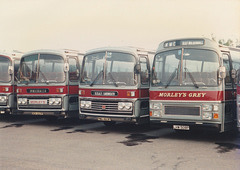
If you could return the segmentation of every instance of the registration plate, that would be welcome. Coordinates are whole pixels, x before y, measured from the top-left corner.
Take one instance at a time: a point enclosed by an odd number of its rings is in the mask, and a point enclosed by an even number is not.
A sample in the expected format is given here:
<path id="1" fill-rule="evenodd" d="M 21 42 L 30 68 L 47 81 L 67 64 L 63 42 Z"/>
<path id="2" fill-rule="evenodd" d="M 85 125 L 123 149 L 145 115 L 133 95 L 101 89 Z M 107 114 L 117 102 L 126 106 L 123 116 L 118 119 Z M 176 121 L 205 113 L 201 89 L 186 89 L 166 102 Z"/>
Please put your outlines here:
<path id="1" fill-rule="evenodd" d="M 42 112 L 32 112 L 32 115 L 44 115 L 44 113 Z"/>
<path id="2" fill-rule="evenodd" d="M 36 105 L 40 104 L 38 105 L 47 104 L 47 100 L 43 100 L 33 99 L 31 100 L 29 100 L 29 104 L 38 104 Z"/>
<path id="3" fill-rule="evenodd" d="M 173 125 L 173 129 L 180 130 L 190 130 L 190 127 L 185 125 Z"/>
<path id="4" fill-rule="evenodd" d="M 100 117 L 99 116 L 98 121 L 111 121 L 111 119 L 110 118 Z"/>

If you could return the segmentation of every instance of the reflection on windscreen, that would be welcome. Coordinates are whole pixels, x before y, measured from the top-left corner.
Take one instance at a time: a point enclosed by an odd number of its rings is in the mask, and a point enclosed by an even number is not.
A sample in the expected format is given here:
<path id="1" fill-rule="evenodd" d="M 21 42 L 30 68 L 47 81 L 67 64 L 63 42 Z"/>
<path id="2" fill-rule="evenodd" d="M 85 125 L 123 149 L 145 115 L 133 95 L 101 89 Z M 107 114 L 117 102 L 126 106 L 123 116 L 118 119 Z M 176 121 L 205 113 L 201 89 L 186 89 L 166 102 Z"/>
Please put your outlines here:
<path id="1" fill-rule="evenodd" d="M 91 54 L 85 56 L 84 60 L 83 71 L 81 78 L 81 83 L 86 84 L 92 85 L 99 84 L 116 85 L 114 86 L 125 85 L 130 86 L 135 85 L 134 68 L 135 63 L 135 59 L 134 56 L 129 54 L 116 52 L 101 52 L 97 53 Z"/>
<path id="2" fill-rule="evenodd" d="M 11 77 L 9 73 L 8 74 L 8 70 L 10 65 L 10 60 L 8 58 L 4 57 L 1 57 L 0 55 L 0 82 L 9 82 L 11 79 Z"/>
<path id="3" fill-rule="evenodd" d="M 215 52 L 207 50 L 191 49 L 180 49 L 178 50 L 173 50 L 157 54 L 155 58 L 154 64 L 153 79 L 152 83 L 157 86 L 179 86 L 177 85 L 193 86 L 197 87 L 202 86 L 217 86 L 217 71 L 219 67 L 218 55 Z"/>
<path id="4" fill-rule="evenodd" d="M 40 56 L 39 57 L 37 53 L 33 55 L 27 56 L 23 58 L 22 58 L 20 66 L 20 81 L 35 82 L 46 82 L 44 83 L 53 82 L 63 82 L 65 79 L 63 67 L 64 65 L 64 61 L 62 57 L 57 55 L 47 54 L 40 54 Z"/>

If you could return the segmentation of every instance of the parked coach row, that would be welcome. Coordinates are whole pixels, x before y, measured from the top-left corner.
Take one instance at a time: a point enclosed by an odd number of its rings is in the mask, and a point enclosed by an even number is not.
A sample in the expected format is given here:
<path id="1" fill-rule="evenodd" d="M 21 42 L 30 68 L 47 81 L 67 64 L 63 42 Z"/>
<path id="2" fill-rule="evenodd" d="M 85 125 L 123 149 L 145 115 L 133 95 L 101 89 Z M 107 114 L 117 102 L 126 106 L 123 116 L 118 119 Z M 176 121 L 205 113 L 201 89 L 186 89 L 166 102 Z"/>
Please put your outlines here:
<path id="1" fill-rule="evenodd" d="M 156 51 L 146 50 L 141 48 L 127 47 L 109 47 L 90 50 L 86 54 L 71 50 L 39 50 L 30 52 L 23 55 L 18 54 L 0 54 L 0 80 L 1 84 L 0 99 L 0 109 L 1 113 L 41 115 L 49 119 L 54 119 L 58 117 L 76 117 L 101 121 L 106 125 L 113 125 L 117 122 L 132 122 L 138 124 L 153 122 L 172 125 L 173 129 L 180 130 L 189 130 L 193 127 L 213 127 L 222 132 L 238 127 L 240 130 L 240 50 L 236 48 L 224 47 L 207 38 L 187 38 L 165 41 L 161 43 Z"/>

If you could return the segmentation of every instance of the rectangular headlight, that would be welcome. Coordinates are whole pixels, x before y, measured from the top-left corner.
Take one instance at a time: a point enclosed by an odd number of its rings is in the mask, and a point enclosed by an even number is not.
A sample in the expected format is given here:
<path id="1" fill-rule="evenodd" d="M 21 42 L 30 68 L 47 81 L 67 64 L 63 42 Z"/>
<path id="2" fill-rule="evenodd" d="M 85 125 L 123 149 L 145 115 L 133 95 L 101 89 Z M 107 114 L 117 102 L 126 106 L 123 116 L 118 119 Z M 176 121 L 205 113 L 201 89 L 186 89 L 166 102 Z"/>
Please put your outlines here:
<path id="1" fill-rule="evenodd" d="M 152 115 L 155 117 L 160 117 L 161 113 L 161 111 L 159 110 L 154 110 Z"/>
<path id="2" fill-rule="evenodd" d="M 150 109 L 161 109 L 162 105 L 161 103 L 151 102 L 150 105 Z"/>

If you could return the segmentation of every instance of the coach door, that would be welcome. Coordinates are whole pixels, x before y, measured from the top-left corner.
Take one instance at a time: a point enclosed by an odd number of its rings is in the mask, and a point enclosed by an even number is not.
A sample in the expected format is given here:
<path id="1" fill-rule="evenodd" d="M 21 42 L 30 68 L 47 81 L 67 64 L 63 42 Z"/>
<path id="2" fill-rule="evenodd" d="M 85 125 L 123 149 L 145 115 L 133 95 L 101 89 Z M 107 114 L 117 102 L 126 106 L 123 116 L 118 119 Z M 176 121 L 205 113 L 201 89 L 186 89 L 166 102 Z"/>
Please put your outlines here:
<path id="1" fill-rule="evenodd" d="M 79 62 L 77 57 L 69 57 L 69 97 L 69 110 L 78 110 L 78 84 L 80 73 L 80 69 Z"/>
<path id="2" fill-rule="evenodd" d="M 231 58 L 229 53 L 223 53 L 223 65 L 225 66 L 226 70 L 226 75 L 225 82 L 223 85 L 223 90 L 225 97 L 225 101 L 223 101 L 225 105 L 225 124 L 227 123 L 231 123 L 230 124 L 235 120 L 236 116 L 236 107 L 234 99 L 235 98 L 234 80 L 231 75 L 232 67 L 232 63 Z M 228 126 L 224 128 L 227 129 L 228 127 Z M 224 87 L 225 85 L 225 89 Z M 224 114 L 224 111 L 223 112 Z"/>
<path id="3" fill-rule="evenodd" d="M 139 95 L 141 99 L 141 103 L 140 108 L 141 110 L 140 115 L 149 115 L 149 88 L 150 72 L 149 61 L 147 56 L 141 56 L 140 59 L 140 64 L 141 68 L 140 73 L 140 95 Z"/>

